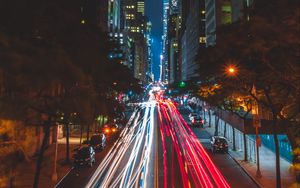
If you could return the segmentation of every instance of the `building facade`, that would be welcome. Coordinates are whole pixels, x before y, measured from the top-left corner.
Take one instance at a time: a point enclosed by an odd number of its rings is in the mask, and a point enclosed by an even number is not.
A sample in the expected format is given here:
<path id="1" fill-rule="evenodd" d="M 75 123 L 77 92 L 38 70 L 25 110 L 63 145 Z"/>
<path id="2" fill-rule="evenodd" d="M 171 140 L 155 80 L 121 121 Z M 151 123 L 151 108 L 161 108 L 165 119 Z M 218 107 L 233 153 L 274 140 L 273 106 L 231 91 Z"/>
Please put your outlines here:
<path id="1" fill-rule="evenodd" d="M 81 24 L 94 24 L 100 27 L 103 31 L 107 33 L 112 45 L 108 58 L 112 61 L 121 63 L 131 69 L 135 78 L 139 79 L 143 82 L 146 82 L 151 74 L 149 69 L 151 60 L 151 54 L 149 46 L 151 45 L 150 34 L 151 24 L 147 25 L 148 22 L 145 16 L 145 0 L 91 0 L 82 2 L 81 12 L 82 16 Z"/>
<path id="2" fill-rule="evenodd" d="M 180 73 L 179 58 L 179 31 L 181 28 L 181 24 L 180 5 L 180 1 L 176 0 L 172 0 L 171 2 L 170 0 L 170 9 L 168 19 L 168 25 L 167 44 L 167 48 L 168 54 L 167 52 L 168 58 L 168 83 L 172 84 L 179 81 L 180 80 L 180 76 L 179 71 Z"/>
<path id="3" fill-rule="evenodd" d="M 243 17 L 243 11 L 244 6 L 249 6 L 250 1 L 228 0 L 222 0 L 218 1 L 214 0 L 207 0 L 206 2 L 205 0 L 206 18 L 206 30 L 207 46 L 214 46 L 216 43 L 217 38 L 216 34 L 217 28 L 223 25 L 234 23 Z"/>
<path id="4" fill-rule="evenodd" d="M 199 67 L 195 61 L 198 53 L 200 49 L 206 46 L 205 23 L 205 2 L 200 0 L 192 0 L 184 3 L 182 8 L 184 17 L 182 18 L 183 22 L 182 21 L 181 46 L 181 53 L 180 57 L 181 61 L 181 80 L 187 81 L 197 76 L 197 71 Z"/>
<path id="5" fill-rule="evenodd" d="M 123 7 L 125 21 L 124 22 L 124 33 L 126 37 L 126 43 L 130 43 L 131 49 L 132 49 L 131 53 L 127 59 L 133 60 L 127 62 L 128 66 L 131 67 L 135 78 L 139 79 L 143 82 L 147 82 L 149 63 L 149 45 L 147 36 L 148 36 L 147 32 L 148 32 L 147 18 L 145 16 L 145 0 L 124 0 Z"/>
<path id="6" fill-rule="evenodd" d="M 163 0 L 163 29 L 162 42 L 162 46 L 161 65 L 161 70 L 160 81 L 167 84 L 168 82 L 169 69 L 168 58 L 168 35 L 168 27 L 169 9 L 169 0 Z"/>

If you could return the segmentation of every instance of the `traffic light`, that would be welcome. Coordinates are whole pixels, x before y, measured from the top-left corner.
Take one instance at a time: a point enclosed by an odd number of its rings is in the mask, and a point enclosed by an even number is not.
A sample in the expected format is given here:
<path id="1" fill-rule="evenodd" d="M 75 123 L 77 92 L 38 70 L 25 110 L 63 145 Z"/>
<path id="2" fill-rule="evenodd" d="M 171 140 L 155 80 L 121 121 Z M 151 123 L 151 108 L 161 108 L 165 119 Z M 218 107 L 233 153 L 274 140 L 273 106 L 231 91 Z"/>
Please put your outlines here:
<path id="1" fill-rule="evenodd" d="M 184 81 L 180 81 L 178 84 L 178 87 L 181 88 L 185 88 L 186 87 L 186 83 Z"/>

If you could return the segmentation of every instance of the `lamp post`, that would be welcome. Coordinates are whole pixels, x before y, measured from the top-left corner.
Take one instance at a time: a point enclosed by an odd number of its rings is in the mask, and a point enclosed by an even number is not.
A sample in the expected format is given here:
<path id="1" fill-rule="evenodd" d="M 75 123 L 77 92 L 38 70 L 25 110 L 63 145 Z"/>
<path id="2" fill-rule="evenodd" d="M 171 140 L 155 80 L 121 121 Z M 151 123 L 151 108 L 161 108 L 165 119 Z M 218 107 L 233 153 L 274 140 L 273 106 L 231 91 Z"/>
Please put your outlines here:
<path id="1" fill-rule="evenodd" d="M 261 125 L 260 118 L 258 114 L 258 107 L 259 106 L 255 105 L 255 113 L 253 113 L 253 126 L 255 127 L 256 143 L 256 150 L 257 166 L 256 177 L 261 178 L 262 176 L 260 169 L 260 163 L 259 152 L 259 148 L 261 145 L 261 140 L 259 136 L 258 130 Z M 230 76 L 234 76 L 241 80 L 238 76 L 237 73 L 238 73 L 238 69 L 233 65 L 229 65 L 226 69 L 226 74 Z M 254 95 L 256 95 L 256 90 L 254 84 L 252 90 L 254 90 Z"/>

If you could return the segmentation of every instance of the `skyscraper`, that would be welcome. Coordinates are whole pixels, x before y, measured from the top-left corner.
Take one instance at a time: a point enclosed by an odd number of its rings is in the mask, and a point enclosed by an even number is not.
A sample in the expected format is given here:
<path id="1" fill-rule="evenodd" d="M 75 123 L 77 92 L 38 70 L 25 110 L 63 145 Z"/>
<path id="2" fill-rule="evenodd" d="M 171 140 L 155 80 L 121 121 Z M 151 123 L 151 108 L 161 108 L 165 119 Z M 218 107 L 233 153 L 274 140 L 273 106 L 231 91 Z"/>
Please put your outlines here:
<path id="1" fill-rule="evenodd" d="M 116 32 L 120 32 L 121 16 L 121 1 L 119 0 L 108 0 L 108 22 L 109 32 L 115 33 Z"/>
<path id="2" fill-rule="evenodd" d="M 154 81 L 154 77 L 152 68 L 153 64 L 153 56 L 151 48 L 152 43 L 151 32 L 152 28 L 152 24 L 151 21 L 147 21 L 146 33 L 147 47 L 147 54 L 148 52 L 147 57 L 148 55 L 147 64 L 147 70 L 146 75 L 147 79 L 149 82 Z"/>
<path id="3" fill-rule="evenodd" d="M 142 81 L 147 81 L 146 75 L 148 67 L 148 52 L 147 33 L 146 35 L 147 27 L 147 21 L 144 15 L 145 11 L 145 0 L 124 0 L 124 11 L 125 23 L 124 32 L 126 36 L 126 42 L 131 43 L 132 49 L 132 64 L 131 66 L 134 72 L 134 76 Z"/>
<path id="4" fill-rule="evenodd" d="M 169 71 L 168 66 L 169 68 L 168 61 L 168 52 L 167 48 L 168 44 L 167 36 L 168 28 L 168 24 L 169 6 L 169 0 L 163 0 L 163 31 L 162 40 L 163 44 L 162 55 L 162 61 L 161 63 L 162 69 L 160 77 L 160 80 L 163 82 L 168 83 L 168 77 Z"/>
<path id="5" fill-rule="evenodd" d="M 171 84 L 180 80 L 180 75 L 179 54 L 179 31 L 181 28 L 181 13 L 180 9 L 181 1 L 177 0 L 170 0 L 170 7 L 169 14 L 168 23 L 167 48 L 168 54 L 167 52 L 168 58 L 168 82 Z"/>
<path id="6" fill-rule="evenodd" d="M 182 4 L 182 8 L 184 17 L 182 19 L 183 21 L 181 35 L 181 52 L 180 56 L 181 66 L 181 80 L 189 80 L 192 78 L 197 76 L 197 71 L 199 67 L 195 61 L 199 50 L 200 49 L 206 46 L 205 23 L 206 22 L 205 15 L 205 2 L 200 0 L 191 0 Z"/>

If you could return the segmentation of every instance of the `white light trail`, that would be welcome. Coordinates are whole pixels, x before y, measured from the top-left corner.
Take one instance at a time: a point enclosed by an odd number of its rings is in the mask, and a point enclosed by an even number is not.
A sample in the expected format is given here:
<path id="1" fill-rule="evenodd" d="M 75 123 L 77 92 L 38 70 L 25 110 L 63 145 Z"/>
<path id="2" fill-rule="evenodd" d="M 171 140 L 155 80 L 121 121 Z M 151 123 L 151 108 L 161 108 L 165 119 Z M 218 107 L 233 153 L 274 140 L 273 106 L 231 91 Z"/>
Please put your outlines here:
<path id="1" fill-rule="evenodd" d="M 95 173 L 86 187 L 123 187 L 125 188 L 138 187 L 141 182 L 146 185 L 145 179 L 149 171 L 149 165 L 150 155 L 153 144 L 154 118 L 154 110 L 156 105 L 155 101 L 152 100 L 148 102 L 140 103 L 140 111 L 136 110 L 131 117 L 128 123 L 120 135 L 120 137 L 98 167 Z M 145 111 L 143 115 L 141 111 Z"/>

